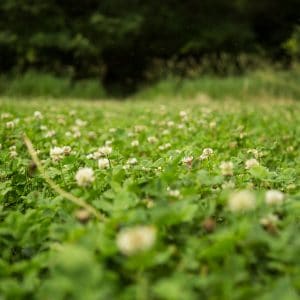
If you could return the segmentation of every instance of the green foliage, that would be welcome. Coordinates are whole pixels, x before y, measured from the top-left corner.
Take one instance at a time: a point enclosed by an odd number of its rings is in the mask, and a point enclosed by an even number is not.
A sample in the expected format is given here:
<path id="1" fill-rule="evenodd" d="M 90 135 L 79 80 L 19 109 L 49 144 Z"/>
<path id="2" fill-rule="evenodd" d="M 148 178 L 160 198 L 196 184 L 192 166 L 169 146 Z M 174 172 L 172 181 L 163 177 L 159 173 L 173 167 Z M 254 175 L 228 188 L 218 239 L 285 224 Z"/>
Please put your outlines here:
<path id="1" fill-rule="evenodd" d="M 164 105 L 159 101 L 95 102 L 68 101 L 67 105 L 58 101 L 14 101 L 10 98 L 1 100 L 0 131 L 0 299 L 10 300 L 27 299 L 213 299 L 298 299 L 300 294 L 300 257 L 299 217 L 300 209 L 300 112 L 298 103 L 259 98 L 254 102 L 240 102 L 236 100 L 214 101 L 201 97 L 179 101 L 170 97 Z M 30 137 L 49 177 L 65 190 L 79 197 L 94 207 L 105 216 L 105 221 L 97 220 L 54 192 L 34 166 L 22 140 L 24 132 Z M 124 244 L 119 242 L 120 232 L 144 225 L 156 230 L 155 239 L 144 249 L 131 254 L 124 251 Z M 228 203 L 234 192 L 245 189 L 252 192 L 256 206 L 248 211 L 233 211 Z M 94 181 L 87 187 L 78 186 L 75 175 L 82 166 L 94 169 Z M 108 168 L 99 168 L 96 155 L 104 144 L 112 146 Z M 284 193 L 284 200 L 270 206 L 266 200 L 266 192 L 273 189 Z M 57 162 L 48 152 L 55 147 L 71 146 L 71 153 L 61 154 Z M 148 235 L 143 231 L 143 236 L 135 235 L 127 241 L 127 246 L 139 246 Z M 223 161 L 232 162 L 232 175 L 224 174 L 220 166 Z M 259 165 L 248 168 L 245 163 L 254 157 Z M 136 163 L 129 163 L 131 158 L 137 158 Z"/>
<path id="2" fill-rule="evenodd" d="M 300 57 L 300 26 L 296 26 L 290 38 L 285 42 L 284 46 L 286 49 L 290 54 L 292 56 L 296 59 L 299 59 Z"/>

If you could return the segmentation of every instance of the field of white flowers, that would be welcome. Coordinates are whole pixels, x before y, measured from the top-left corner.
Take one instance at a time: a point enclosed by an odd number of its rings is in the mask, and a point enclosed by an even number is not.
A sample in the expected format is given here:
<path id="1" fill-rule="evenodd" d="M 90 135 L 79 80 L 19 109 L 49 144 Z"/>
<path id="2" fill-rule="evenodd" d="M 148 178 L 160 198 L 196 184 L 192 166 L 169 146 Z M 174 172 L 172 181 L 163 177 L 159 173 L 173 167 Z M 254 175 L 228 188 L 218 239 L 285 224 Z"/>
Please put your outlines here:
<path id="1" fill-rule="evenodd" d="M 186 299 L 270 299 L 291 300 L 300 298 L 300 118 L 300 103 L 295 101 L 267 100 L 244 103 L 228 100 L 220 102 L 200 97 L 193 100 L 161 102 L 157 101 L 98 102 L 56 101 L 1 101 L 0 140 L 0 300 L 35 299 L 82 299 L 86 300 L 109 299 Z"/>

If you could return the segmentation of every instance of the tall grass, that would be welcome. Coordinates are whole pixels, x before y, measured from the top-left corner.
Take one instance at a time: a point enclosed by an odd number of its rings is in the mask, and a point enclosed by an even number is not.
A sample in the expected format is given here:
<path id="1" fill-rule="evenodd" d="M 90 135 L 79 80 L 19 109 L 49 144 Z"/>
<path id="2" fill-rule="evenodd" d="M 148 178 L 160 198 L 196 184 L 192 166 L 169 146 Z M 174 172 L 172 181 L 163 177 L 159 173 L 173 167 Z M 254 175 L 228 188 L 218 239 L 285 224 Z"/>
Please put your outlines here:
<path id="1" fill-rule="evenodd" d="M 204 94 L 212 98 L 218 99 L 231 98 L 246 100 L 253 97 L 262 96 L 268 96 L 278 98 L 300 99 L 300 68 L 296 68 L 288 71 L 278 71 L 274 72 L 271 70 L 258 71 L 239 76 L 229 76 L 225 77 L 209 76 L 201 76 L 192 79 L 182 78 L 171 76 L 154 84 L 146 86 L 135 95 L 136 98 L 151 99 L 153 98 L 164 97 L 168 98 L 173 97 L 188 98 L 195 97 L 200 94 Z"/>
<path id="2" fill-rule="evenodd" d="M 89 79 L 72 82 L 69 78 L 62 78 L 47 74 L 33 72 L 29 72 L 13 78 L 4 77 L 0 78 L 0 94 L 4 96 L 17 97 L 40 97 L 63 98 L 67 97 L 70 98 L 82 98 L 93 99 L 102 98 L 106 96 L 105 90 L 100 83 L 100 80 L 94 79 Z"/>
<path id="3" fill-rule="evenodd" d="M 273 71 L 269 69 L 252 72 L 239 76 L 232 76 L 221 77 L 210 75 L 203 75 L 192 78 L 169 76 L 154 83 L 142 86 L 131 98 L 140 99 L 167 98 L 177 97 L 182 98 L 187 98 L 196 97 L 200 94 L 204 94 L 214 99 L 234 98 L 235 99 L 246 100 L 250 98 L 264 96 L 276 98 L 300 99 L 300 66 L 283 71 Z M 109 97 L 107 94 L 99 79 L 91 79 L 81 80 L 73 82 L 67 78 L 62 78 L 47 74 L 41 74 L 34 72 L 30 72 L 13 78 L 0 77 L 0 95 L 10 97 L 38 97 L 61 98 L 98 99 Z"/>

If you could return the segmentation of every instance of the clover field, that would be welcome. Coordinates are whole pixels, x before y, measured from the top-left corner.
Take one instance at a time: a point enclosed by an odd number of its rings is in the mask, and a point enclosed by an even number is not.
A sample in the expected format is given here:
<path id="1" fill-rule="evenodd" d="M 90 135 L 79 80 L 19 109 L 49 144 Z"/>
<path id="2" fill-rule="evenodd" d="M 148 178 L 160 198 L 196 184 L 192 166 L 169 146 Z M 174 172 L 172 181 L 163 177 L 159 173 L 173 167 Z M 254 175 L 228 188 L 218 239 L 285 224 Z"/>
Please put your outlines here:
<path id="1" fill-rule="evenodd" d="M 0 100 L 0 299 L 56 299 L 141 299 L 272 299 L 291 300 L 300 298 L 300 102 L 275 99 L 260 99 L 244 103 L 234 100 L 214 101 L 202 96 L 191 100 L 147 101 L 108 102 L 33 100 L 27 101 L 4 99 Z"/>

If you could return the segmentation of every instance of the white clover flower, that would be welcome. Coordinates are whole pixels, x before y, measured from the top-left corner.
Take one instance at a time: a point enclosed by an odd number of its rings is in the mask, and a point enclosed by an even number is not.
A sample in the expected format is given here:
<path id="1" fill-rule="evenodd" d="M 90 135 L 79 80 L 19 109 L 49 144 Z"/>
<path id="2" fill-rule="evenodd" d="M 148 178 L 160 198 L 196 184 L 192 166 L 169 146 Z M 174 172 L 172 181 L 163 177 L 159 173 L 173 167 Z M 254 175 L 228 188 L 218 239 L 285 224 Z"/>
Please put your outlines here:
<path id="1" fill-rule="evenodd" d="M 188 157 L 184 157 L 181 161 L 182 163 L 188 166 L 191 166 L 193 160 L 193 156 L 186 156 Z"/>
<path id="2" fill-rule="evenodd" d="M 171 132 L 167 129 L 166 129 L 162 131 L 162 135 L 169 135 L 170 133 Z"/>
<path id="3" fill-rule="evenodd" d="M 138 140 L 134 140 L 131 142 L 131 146 L 134 147 L 138 147 L 139 145 L 139 141 Z"/>
<path id="4" fill-rule="evenodd" d="M 222 184 L 222 189 L 231 189 L 235 188 L 235 183 L 233 181 L 229 181 Z"/>
<path id="5" fill-rule="evenodd" d="M 72 148 L 69 146 L 65 146 L 61 149 L 63 149 L 63 154 L 67 156 L 71 154 Z"/>
<path id="6" fill-rule="evenodd" d="M 78 186 L 84 187 L 88 186 L 93 183 L 95 178 L 94 177 L 94 173 L 93 169 L 86 167 L 85 167 L 78 170 L 75 176 L 75 178 L 77 182 Z"/>
<path id="7" fill-rule="evenodd" d="M 146 128 L 146 126 L 142 125 L 136 125 L 134 128 L 135 132 L 140 133 L 138 132 L 143 132 Z"/>
<path id="8" fill-rule="evenodd" d="M 34 114 L 34 118 L 38 120 L 44 119 L 43 118 L 43 116 L 41 112 L 39 111 L 35 111 Z"/>
<path id="9" fill-rule="evenodd" d="M 102 158 L 98 160 L 98 167 L 101 169 L 105 169 L 110 167 L 110 163 L 108 159 L 106 158 Z"/>
<path id="10" fill-rule="evenodd" d="M 199 158 L 200 160 L 204 160 L 208 158 L 215 152 L 212 151 L 214 150 L 210 148 L 206 148 L 204 149 L 203 149 L 202 153 Z"/>
<path id="11" fill-rule="evenodd" d="M 10 151 L 9 154 L 10 158 L 13 158 L 17 157 L 18 153 L 14 150 Z"/>
<path id="12" fill-rule="evenodd" d="M 242 139 L 248 135 L 246 132 L 242 132 L 239 134 L 239 138 Z"/>
<path id="13" fill-rule="evenodd" d="M 142 252 L 149 250 L 153 247 L 156 239 L 156 229 L 152 226 L 137 226 L 130 228 L 124 229 L 119 232 L 116 240 L 117 246 L 121 253 L 130 256 Z"/>
<path id="14" fill-rule="evenodd" d="M 117 129 L 115 128 L 110 128 L 109 131 L 111 133 L 115 133 Z"/>
<path id="15" fill-rule="evenodd" d="M 250 149 L 246 152 L 249 154 L 253 154 L 256 159 L 257 159 L 263 156 L 263 153 L 258 151 L 257 149 Z"/>
<path id="16" fill-rule="evenodd" d="M 91 158 L 95 160 L 100 159 L 98 158 L 105 156 L 103 154 L 98 151 L 97 151 L 93 152 L 93 153 L 88 155 L 90 159 Z"/>
<path id="17" fill-rule="evenodd" d="M 184 129 L 185 127 L 185 125 L 183 124 L 178 124 L 177 127 L 179 129 Z"/>
<path id="18" fill-rule="evenodd" d="M 167 144 L 161 145 L 157 148 L 162 151 L 163 150 L 165 150 L 171 147 L 171 144 L 169 143 L 165 143 Z"/>
<path id="19" fill-rule="evenodd" d="M 76 131 L 80 131 L 80 127 L 78 126 L 71 126 L 71 131 L 76 132 Z"/>
<path id="20" fill-rule="evenodd" d="M 273 214 L 271 214 L 267 215 L 267 216 L 260 219 L 260 224 L 264 226 L 276 225 L 274 224 L 278 223 L 279 219 L 277 215 Z"/>
<path id="21" fill-rule="evenodd" d="M 222 162 L 220 165 L 220 167 L 222 175 L 227 176 L 232 176 L 233 174 L 233 168 L 234 166 L 232 162 L 228 161 L 229 162 Z"/>
<path id="22" fill-rule="evenodd" d="M 229 210 L 233 212 L 238 212 L 249 211 L 255 209 L 256 205 L 256 201 L 255 197 L 252 192 L 251 192 L 247 190 L 243 190 L 235 193 L 229 198 L 228 205 Z"/>
<path id="23" fill-rule="evenodd" d="M 212 129 L 214 129 L 216 127 L 217 123 L 214 121 L 213 121 L 209 123 L 209 127 Z"/>
<path id="24" fill-rule="evenodd" d="M 69 131 L 65 132 L 65 134 L 66 137 L 71 137 L 72 135 L 73 134 Z"/>
<path id="25" fill-rule="evenodd" d="M 181 111 L 180 110 L 179 115 L 181 118 L 186 118 L 187 116 L 188 115 L 186 111 Z"/>
<path id="26" fill-rule="evenodd" d="M 281 191 L 275 190 L 270 190 L 266 192 L 265 199 L 266 203 L 271 206 L 274 205 L 279 205 L 283 203 L 284 199 L 284 195 Z"/>
<path id="27" fill-rule="evenodd" d="M 203 154 L 201 154 L 199 158 L 200 160 L 204 160 L 208 158 L 209 157 Z"/>
<path id="28" fill-rule="evenodd" d="M 18 156 L 17 148 L 14 144 L 13 146 L 10 146 L 9 149 L 9 156 L 10 158 L 14 158 Z"/>
<path id="29" fill-rule="evenodd" d="M 78 138 L 81 137 L 81 132 L 78 130 L 74 130 L 73 132 L 73 136 L 74 138 Z"/>
<path id="30" fill-rule="evenodd" d="M 12 117 L 12 114 L 4 112 L 4 113 L 1 114 L 1 119 L 8 119 Z"/>
<path id="31" fill-rule="evenodd" d="M 96 132 L 93 131 L 89 131 L 87 134 L 88 138 L 91 139 L 96 139 L 97 135 Z"/>
<path id="32" fill-rule="evenodd" d="M 127 164 L 132 165 L 137 164 L 137 162 L 138 162 L 136 158 L 130 158 L 129 160 L 128 158 Z"/>
<path id="33" fill-rule="evenodd" d="M 154 136 L 149 136 L 147 139 L 148 142 L 152 144 L 153 144 L 158 142 L 158 139 Z"/>
<path id="34" fill-rule="evenodd" d="M 254 158 L 250 159 L 245 162 L 245 167 L 246 169 L 250 169 L 256 166 L 259 166 L 259 162 Z"/>
<path id="35" fill-rule="evenodd" d="M 46 132 L 45 136 L 46 138 L 50 138 L 54 136 L 55 136 L 56 132 L 55 130 L 50 130 Z"/>
<path id="36" fill-rule="evenodd" d="M 109 140 L 105 141 L 105 146 L 111 146 L 113 142 L 112 140 Z"/>
<path id="37" fill-rule="evenodd" d="M 49 129 L 48 128 L 46 125 L 41 125 L 40 128 L 41 131 L 45 131 Z"/>
<path id="38" fill-rule="evenodd" d="M 124 170 L 128 170 L 130 167 L 130 165 L 126 164 L 122 167 Z"/>
<path id="39" fill-rule="evenodd" d="M 205 150 L 204 148 L 202 154 L 207 155 L 205 156 L 209 156 L 213 154 L 214 153 L 213 149 L 209 148 L 205 148 Z"/>
<path id="40" fill-rule="evenodd" d="M 51 157 L 53 161 L 58 161 L 63 158 L 64 152 L 64 148 L 60 147 L 55 147 L 50 149 L 50 157 Z"/>
<path id="41" fill-rule="evenodd" d="M 87 159 L 94 159 L 94 154 L 92 153 L 88 154 L 86 156 Z"/>
<path id="42" fill-rule="evenodd" d="M 176 189 L 177 190 L 173 190 L 168 187 L 167 189 L 168 193 L 168 195 L 174 198 L 179 198 L 181 195 L 180 191 Z"/>
<path id="43" fill-rule="evenodd" d="M 100 147 L 98 150 L 98 151 L 102 156 L 106 156 L 112 153 L 112 147 L 108 146 L 102 146 L 104 147 Z"/>
<path id="44" fill-rule="evenodd" d="M 168 121 L 167 124 L 168 127 L 173 127 L 175 125 L 174 121 Z"/>
<path id="45" fill-rule="evenodd" d="M 65 125 L 66 123 L 66 121 L 65 116 L 61 115 L 60 115 L 58 116 L 57 117 L 57 123 L 61 125 Z"/>
<path id="46" fill-rule="evenodd" d="M 10 121 L 6 123 L 6 128 L 9 129 L 13 129 L 15 126 L 15 122 L 14 121 Z"/>
<path id="47" fill-rule="evenodd" d="M 87 121 L 84 121 L 80 119 L 76 119 L 75 122 L 75 124 L 79 127 L 83 127 L 87 125 Z"/>
<path id="48" fill-rule="evenodd" d="M 144 201 L 143 199 L 143 203 L 147 206 L 146 207 L 150 209 L 151 208 L 155 206 L 155 204 L 153 200 L 149 199 L 145 199 Z"/>

